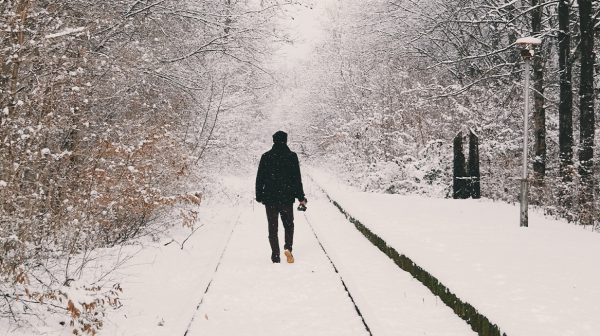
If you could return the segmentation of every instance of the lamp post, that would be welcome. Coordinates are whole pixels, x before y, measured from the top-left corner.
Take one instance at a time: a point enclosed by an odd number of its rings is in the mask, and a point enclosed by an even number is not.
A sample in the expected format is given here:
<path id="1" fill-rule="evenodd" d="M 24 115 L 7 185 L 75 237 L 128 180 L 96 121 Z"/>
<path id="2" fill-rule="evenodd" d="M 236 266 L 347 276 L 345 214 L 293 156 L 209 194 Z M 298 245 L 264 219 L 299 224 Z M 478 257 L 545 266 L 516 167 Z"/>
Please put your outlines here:
<path id="1" fill-rule="evenodd" d="M 516 45 L 520 50 L 525 64 L 524 83 L 524 107 L 523 120 L 524 124 L 523 137 L 523 154 L 520 203 L 520 227 L 528 227 L 528 145 L 528 128 L 529 106 L 529 86 L 530 78 L 531 60 L 535 54 L 535 47 L 541 44 L 541 39 L 530 37 L 525 37 L 517 40 Z"/>

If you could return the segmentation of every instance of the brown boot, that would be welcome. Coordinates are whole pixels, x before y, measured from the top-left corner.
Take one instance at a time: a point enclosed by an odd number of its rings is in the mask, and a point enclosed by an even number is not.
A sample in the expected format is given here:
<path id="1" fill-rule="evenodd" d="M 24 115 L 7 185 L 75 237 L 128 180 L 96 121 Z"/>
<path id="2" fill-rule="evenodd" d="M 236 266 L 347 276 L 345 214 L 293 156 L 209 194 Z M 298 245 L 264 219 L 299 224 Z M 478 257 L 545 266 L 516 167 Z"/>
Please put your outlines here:
<path id="1" fill-rule="evenodd" d="M 285 251 L 284 249 L 284 253 L 287 259 L 287 262 L 290 263 L 294 263 L 294 258 L 291 252 L 292 251 L 290 251 L 286 249 Z"/>

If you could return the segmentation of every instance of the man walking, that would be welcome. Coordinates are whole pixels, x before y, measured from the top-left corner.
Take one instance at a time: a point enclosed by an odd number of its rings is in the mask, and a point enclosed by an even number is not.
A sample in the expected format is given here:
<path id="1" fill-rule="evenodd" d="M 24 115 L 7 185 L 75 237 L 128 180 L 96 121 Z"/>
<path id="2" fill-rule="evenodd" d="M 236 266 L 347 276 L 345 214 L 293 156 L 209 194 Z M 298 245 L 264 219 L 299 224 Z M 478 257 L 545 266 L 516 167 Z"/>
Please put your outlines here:
<path id="1" fill-rule="evenodd" d="M 273 136 L 273 148 L 262 155 L 260 162 L 256 179 L 256 200 L 265 205 L 268 224 L 269 240 L 272 252 L 271 259 L 273 263 L 280 263 L 280 251 L 278 237 L 278 217 L 281 216 L 285 234 L 284 253 L 289 264 L 294 262 L 292 251 L 294 229 L 293 216 L 293 204 L 296 199 L 300 200 L 300 204 L 305 205 L 307 201 L 304 194 L 297 154 L 291 151 L 287 145 L 287 133 L 278 130 Z"/>

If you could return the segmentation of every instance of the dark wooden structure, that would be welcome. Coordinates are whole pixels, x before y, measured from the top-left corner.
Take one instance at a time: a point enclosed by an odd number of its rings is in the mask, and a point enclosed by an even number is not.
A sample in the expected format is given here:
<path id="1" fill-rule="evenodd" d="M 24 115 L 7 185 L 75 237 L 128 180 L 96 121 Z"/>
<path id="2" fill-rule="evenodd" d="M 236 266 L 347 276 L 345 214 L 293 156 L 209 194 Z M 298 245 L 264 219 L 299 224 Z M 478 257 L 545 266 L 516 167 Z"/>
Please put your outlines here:
<path id="1" fill-rule="evenodd" d="M 453 179 L 453 199 L 465 199 L 470 198 L 477 199 L 481 198 L 480 179 L 479 141 L 476 134 L 471 130 L 469 130 L 469 151 L 468 162 L 466 162 L 463 147 L 463 131 L 459 132 L 454 139 Z"/>

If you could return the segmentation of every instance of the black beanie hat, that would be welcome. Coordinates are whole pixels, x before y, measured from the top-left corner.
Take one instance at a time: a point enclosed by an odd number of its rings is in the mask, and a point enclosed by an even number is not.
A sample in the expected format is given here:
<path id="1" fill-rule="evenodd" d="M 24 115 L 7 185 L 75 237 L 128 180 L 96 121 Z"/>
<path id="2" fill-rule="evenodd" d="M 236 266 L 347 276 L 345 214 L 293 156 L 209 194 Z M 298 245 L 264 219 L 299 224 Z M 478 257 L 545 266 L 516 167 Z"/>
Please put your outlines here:
<path id="1" fill-rule="evenodd" d="M 286 133 L 282 131 L 278 131 L 274 134 L 273 135 L 273 142 L 276 143 L 287 143 L 287 133 Z"/>

